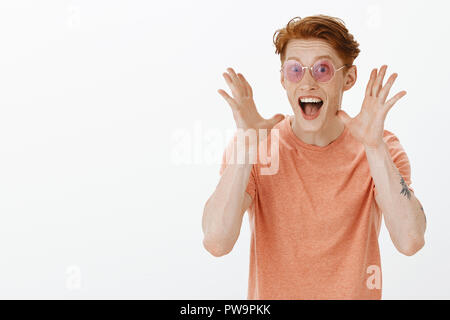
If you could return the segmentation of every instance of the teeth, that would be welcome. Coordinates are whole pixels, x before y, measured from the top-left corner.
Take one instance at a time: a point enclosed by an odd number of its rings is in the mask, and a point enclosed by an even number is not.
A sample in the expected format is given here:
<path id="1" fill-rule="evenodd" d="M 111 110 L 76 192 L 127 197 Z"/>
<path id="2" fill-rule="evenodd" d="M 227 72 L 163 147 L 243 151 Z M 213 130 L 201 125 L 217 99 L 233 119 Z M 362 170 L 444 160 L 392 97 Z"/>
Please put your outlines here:
<path id="1" fill-rule="evenodd" d="M 306 98 L 302 98 L 299 100 L 303 103 L 317 103 L 322 102 L 322 100 L 317 98 L 308 97 Z"/>

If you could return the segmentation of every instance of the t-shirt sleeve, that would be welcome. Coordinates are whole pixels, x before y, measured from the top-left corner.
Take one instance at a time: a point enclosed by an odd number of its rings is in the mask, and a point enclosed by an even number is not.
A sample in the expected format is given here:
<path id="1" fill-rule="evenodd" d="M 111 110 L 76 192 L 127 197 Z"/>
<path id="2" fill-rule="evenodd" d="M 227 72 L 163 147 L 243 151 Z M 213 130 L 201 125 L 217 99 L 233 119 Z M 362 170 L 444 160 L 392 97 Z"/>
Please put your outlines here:
<path id="1" fill-rule="evenodd" d="M 385 130 L 383 138 L 387 145 L 393 161 L 399 171 L 410 191 L 415 192 L 411 186 L 412 182 L 411 181 L 411 169 L 409 159 L 399 140 L 397 136 L 395 136 L 391 131 Z M 374 187 L 375 197 L 378 193 L 375 186 Z"/>
<path id="2" fill-rule="evenodd" d="M 236 158 L 233 158 L 233 147 L 235 146 L 236 138 L 236 134 L 231 141 L 228 144 L 224 152 L 222 157 L 222 161 L 219 174 L 222 175 L 226 168 L 229 163 L 233 163 L 233 161 L 236 161 Z M 251 196 L 253 202 L 256 193 L 255 172 L 255 165 L 253 165 L 252 168 L 251 172 L 249 176 L 249 180 L 246 188 L 246 192 Z"/>

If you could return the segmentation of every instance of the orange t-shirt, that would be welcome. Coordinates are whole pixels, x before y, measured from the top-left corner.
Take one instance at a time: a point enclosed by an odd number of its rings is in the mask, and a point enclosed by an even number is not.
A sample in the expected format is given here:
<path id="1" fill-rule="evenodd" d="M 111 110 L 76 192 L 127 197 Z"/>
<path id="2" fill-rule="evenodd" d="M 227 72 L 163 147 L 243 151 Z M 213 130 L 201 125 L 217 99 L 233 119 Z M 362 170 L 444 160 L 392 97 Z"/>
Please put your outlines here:
<path id="1" fill-rule="evenodd" d="M 275 174 L 262 174 L 261 168 L 270 166 L 273 162 L 261 162 L 259 155 L 257 162 L 253 165 L 246 191 L 253 198 L 248 212 L 251 233 L 248 299 L 381 299 L 381 268 L 378 238 L 381 222 L 381 212 L 375 201 L 376 191 L 363 145 L 352 136 L 346 127 L 339 137 L 326 146 L 322 147 L 305 143 L 294 134 L 288 114 L 285 119 L 275 126 L 279 134 L 278 166 Z M 383 139 L 387 144 L 393 160 L 408 186 L 411 184 L 409 160 L 398 139 L 392 132 L 385 130 Z M 267 139 L 268 160 L 271 156 L 271 135 Z M 222 174 L 227 164 L 225 150 L 220 173 Z M 231 140 L 227 148 L 233 145 Z"/>

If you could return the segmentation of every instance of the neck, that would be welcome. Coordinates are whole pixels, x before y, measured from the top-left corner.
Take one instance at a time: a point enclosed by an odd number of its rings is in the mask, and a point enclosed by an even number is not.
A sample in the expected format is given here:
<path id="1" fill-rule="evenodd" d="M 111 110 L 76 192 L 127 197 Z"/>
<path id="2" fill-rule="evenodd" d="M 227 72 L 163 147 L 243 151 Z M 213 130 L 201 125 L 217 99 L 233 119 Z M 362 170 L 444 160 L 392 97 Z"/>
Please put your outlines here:
<path id="1" fill-rule="evenodd" d="M 339 137 L 343 133 L 345 126 L 336 116 L 336 121 L 330 123 L 322 128 L 318 131 L 306 131 L 302 129 L 294 114 L 294 116 L 290 118 L 290 122 L 294 133 L 299 139 L 308 144 L 314 145 L 322 147 L 326 146 Z"/>

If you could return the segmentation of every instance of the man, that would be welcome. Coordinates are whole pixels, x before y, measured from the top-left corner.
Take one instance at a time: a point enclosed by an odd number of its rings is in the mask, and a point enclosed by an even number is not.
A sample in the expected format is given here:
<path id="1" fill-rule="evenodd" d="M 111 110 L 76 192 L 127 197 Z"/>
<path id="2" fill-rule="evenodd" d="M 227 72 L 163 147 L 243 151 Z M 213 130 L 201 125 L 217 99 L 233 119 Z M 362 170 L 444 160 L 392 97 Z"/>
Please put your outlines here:
<path id="1" fill-rule="evenodd" d="M 203 216 L 204 247 L 214 256 L 223 256 L 231 251 L 239 235 L 244 212 L 248 209 L 251 232 L 251 242 L 248 299 L 381 299 L 381 267 L 378 240 L 382 213 L 391 238 L 398 251 L 410 257 L 424 246 L 426 219 L 421 205 L 411 187 L 409 160 L 398 139 L 392 132 L 383 128 L 388 111 L 406 92 L 402 91 L 388 99 L 390 89 L 398 75 L 393 73 L 383 86 L 387 65 L 371 71 L 360 113 L 353 119 L 340 108 L 343 94 L 356 83 L 357 69 L 353 62 L 359 53 L 358 44 L 340 19 L 323 15 L 301 19 L 295 18 L 274 34 L 274 43 L 281 60 L 281 82 L 293 110 L 294 116 L 276 115 L 269 119 L 262 118 L 256 110 L 251 88 L 243 75 L 229 68 L 224 77 L 232 93 L 233 98 L 223 90 L 218 91 L 230 105 L 239 132 L 260 132 L 264 129 L 270 131 L 265 142 L 272 146 L 275 136 L 271 134 L 278 129 L 278 167 L 274 174 L 261 174 L 261 158 L 253 164 L 247 151 L 245 163 L 226 161 L 225 153 L 221 171 L 221 179 L 205 206 Z M 246 141 L 246 151 L 261 148 L 259 136 L 257 140 Z M 228 147 L 234 148 L 237 140 L 233 139 Z"/>

